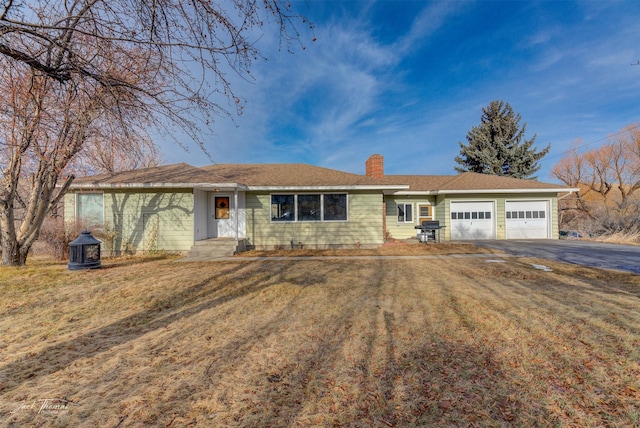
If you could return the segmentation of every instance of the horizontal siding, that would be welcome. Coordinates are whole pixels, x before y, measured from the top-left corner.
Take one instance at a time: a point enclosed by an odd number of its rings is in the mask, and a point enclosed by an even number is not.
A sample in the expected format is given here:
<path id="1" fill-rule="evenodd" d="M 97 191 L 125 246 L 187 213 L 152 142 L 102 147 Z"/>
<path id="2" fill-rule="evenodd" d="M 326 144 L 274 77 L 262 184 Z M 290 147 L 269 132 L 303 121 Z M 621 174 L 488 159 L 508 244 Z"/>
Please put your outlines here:
<path id="1" fill-rule="evenodd" d="M 418 214 L 417 209 L 419 204 L 423 204 L 428 203 L 432 205 L 434 219 L 437 219 L 438 209 L 435 205 L 435 198 L 431 196 L 427 197 L 391 197 L 385 197 L 386 207 L 386 225 L 387 231 L 392 238 L 397 239 L 404 239 L 415 238 L 418 232 L 415 228 L 418 223 Z M 397 216 L 397 204 L 413 204 L 413 222 L 409 223 L 399 223 Z"/>
<path id="2" fill-rule="evenodd" d="M 348 193 L 348 221 L 342 222 L 271 222 L 270 209 L 270 194 L 258 193 L 248 193 L 246 197 L 247 211 L 247 236 L 249 244 L 257 248 L 272 249 L 278 246 L 289 247 L 293 244 L 301 243 L 305 248 L 331 248 L 360 246 L 365 247 L 377 246 L 383 243 L 382 195 L 378 193 Z"/>
<path id="3" fill-rule="evenodd" d="M 105 248 L 102 252 L 117 254 L 133 252 L 160 250 L 169 251 L 188 251 L 193 244 L 194 231 L 193 210 L 193 196 L 191 188 L 166 192 L 133 190 L 129 191 L 104 191 L 105 227 L 104 236 L 109 238 L 103 238 Z M 75 192 L 69 192 L 65 197 L 64 215 L 66 220 L 75 220 Z"/>
<path id="4" fill-rule="evenodd" d="M 446 226 L 440 230 L 440 238 L 442 241 L 446 241 L 450 240 L 450 230 L 449 226 L 450 212 L 450 206 L 446 199 L 443 195 L 438 195 L 435 200 L 435 219 L 439 221 L 441 226 Z"/>
<path id="5" fill-rule="evenodd" d="M 160 250 L 171 251 L 188 251 L 193 244 L 194 231 L 193 208 L 194 203 L 192 190 L 188 189 L 183 191 L 161 192 L 150 191 L 146 192 L 135 191 L 127 192 L 105 192 L 105 210 L 107 214 L 106 221 L 117 234 L 114 247 L 116 252 Z"/>
<path id="6" fill-rule="evenodd" d="M 65 194 L 63 201 L 64 208 L 63 211 L 63 217 L 65 220 L 65 222 L 74 222 L 76 217 L 75 210 L 75 192 L 69 192 Z"/>

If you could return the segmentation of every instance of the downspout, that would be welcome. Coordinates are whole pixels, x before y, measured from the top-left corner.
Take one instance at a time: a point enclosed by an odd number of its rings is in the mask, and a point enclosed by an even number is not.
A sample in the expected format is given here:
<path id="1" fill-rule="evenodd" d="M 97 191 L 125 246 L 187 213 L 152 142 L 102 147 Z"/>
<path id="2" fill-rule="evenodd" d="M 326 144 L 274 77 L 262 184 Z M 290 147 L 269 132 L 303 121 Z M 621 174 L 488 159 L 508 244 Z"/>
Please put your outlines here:
<path id="1" fill-rule="evenodd" d="M 581 189 L 579 189 L 575 188 L 577 189 L 572 189 L 567 192 L 568 193 L 562 196 L 557 198 L 558 202 L 559 201 L 571 195 L 575 192 L 577 192 Z"/>

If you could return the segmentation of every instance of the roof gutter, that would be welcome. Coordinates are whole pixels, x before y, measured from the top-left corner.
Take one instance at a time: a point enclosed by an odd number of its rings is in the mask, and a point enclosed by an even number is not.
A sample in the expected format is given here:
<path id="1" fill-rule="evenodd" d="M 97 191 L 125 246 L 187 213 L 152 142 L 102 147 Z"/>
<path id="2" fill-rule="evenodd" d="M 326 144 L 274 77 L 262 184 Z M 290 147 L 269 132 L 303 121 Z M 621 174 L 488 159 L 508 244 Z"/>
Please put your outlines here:
<path id="1" fill-rule="evenodd" d="M 580 189 L 568 188 L 543 188 L 541 189 L 483 189 L 455 190 L 427 190 L 423 192 L 416 191 L 408 192 L 396 192 L 395 195 L 455 195 L 483 193 L 516 193 L 520 194 L 533 193 L 548 193 L 571 192 L 577 191 Z"/>
<path id="2" fill-rule="evenodd" d="M 346 185 L 332 185 L 330 186 L 247 186 L 247 190 L 254 191 L 334 191 L 357 190 L 380 190 L 384 191 L 389 190 L 400 190 L 409 188 L 408 185 Z"/>
<path id="3" fill-rule="evenodd" d="M 573 193 L 576 192 L 578 192 L 582 189 L 578 188 L 568 188 L 567 190 L 566 188 L 567 194 L 558 197 L 558 200 L 561 200 L 569 196 Z"/>
<path id="4" fill-rule="evenodd" d="M 248 186 L 236 183 L 117 183 L 81 183 L 79 184 L 72 184 L 69 189 L 74 190 L 103 189 L 148 189 L 171 188 L 187 188 L 210 189 L 212 190 L 225 188 L 226 189 L 233 189 L 246 190 Z"/>

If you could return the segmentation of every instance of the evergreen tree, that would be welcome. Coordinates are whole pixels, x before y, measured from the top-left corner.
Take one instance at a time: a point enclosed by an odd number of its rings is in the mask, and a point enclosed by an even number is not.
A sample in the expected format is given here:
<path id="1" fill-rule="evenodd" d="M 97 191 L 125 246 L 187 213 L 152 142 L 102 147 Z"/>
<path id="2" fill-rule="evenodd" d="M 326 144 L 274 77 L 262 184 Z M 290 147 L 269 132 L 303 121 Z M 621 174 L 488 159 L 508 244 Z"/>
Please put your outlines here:
<path id="1" fill-rule="evenodd" d="M 533 146 L 536 136 L 528 140 L 524 138 L 526 123 L 520 127 L 521 116 L 514 113 L 510 105 L 502 101 L 492 101 L 488 106 L 482 109 L 481 125 L 473 127 L 466 135 L 468 145 L 458 142 L 461 148 L 460 155 L 454 159 L 460 166 L 454 168 L 459 172 L 473 172 L 527 179 L 535 179 L 534 173 L 541 169 L 537 162 L 548 153 L 550 145 L 538 152 Z"/>

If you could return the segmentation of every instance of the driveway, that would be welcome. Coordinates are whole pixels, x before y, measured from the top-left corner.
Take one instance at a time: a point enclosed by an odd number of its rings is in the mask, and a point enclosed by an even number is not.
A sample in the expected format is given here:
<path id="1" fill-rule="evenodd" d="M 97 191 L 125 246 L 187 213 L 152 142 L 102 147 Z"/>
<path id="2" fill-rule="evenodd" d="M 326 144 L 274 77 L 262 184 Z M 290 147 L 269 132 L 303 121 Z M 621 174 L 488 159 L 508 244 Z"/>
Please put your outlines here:
<path id="1" fill-rule="evenodd" d="M 621 245 L 571 240 L 501 240 L 499 241 L 473 241 L 476 245 L 489 248 L 501 250 L 509 254 L 520 256 L 526 256 L 558 261 L 600 268 L 621 270 L 640 274 L 640 246 Z"/>

